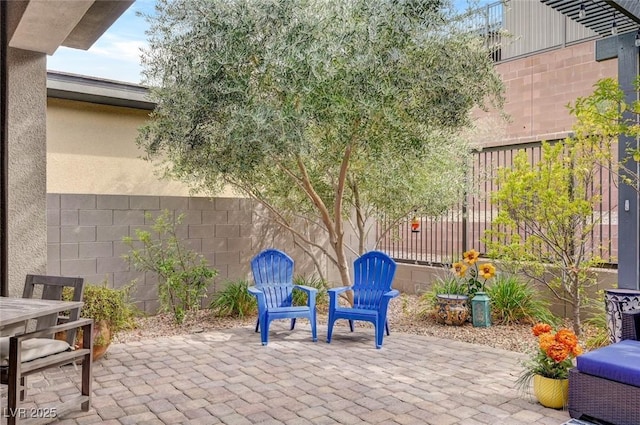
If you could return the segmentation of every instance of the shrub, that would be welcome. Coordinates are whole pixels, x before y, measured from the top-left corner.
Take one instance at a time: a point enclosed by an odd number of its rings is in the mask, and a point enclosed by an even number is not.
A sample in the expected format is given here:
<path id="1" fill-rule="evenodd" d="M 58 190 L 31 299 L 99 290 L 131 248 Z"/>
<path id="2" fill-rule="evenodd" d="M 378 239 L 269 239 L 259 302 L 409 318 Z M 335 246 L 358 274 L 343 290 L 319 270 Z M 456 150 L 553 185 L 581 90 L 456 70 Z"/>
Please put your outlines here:
<path id="1" fill-rule="evenodd" d="M 549 323 L 555 325 L 559 323 L 558 318 L 551 313 L 549 309 L 549 303 L 543 300 L 536 289 L 522 281 L 515 276 L 502 274 L 498 276 L 491 286 L 486 289 L 491 300 L 492 318 L 496 324 L 505 324 L 505 325 L 522 323 L 533 324 L 539 322 Z"/>
<path id="2" fill-rule="evenodd" d="M 429 315 L 433 309 L 437 308 L 437 295 L 446 294 L 468 295 L 468 285 L 466 281 L 460 279 L 450 271 L 447 269 L 446 275 L 437 277 L 430 291 L 423 294 L 420 299 L 420 303 L 423 307 L 418 311 L 418 315 L 423 316 Z"/>
<path id="3" fill-rule="evenodd" d="M 135 229 L 136 238 L 142 243 L 142 248 L 136 248 L 134 239 L 130 237 L 123 238 L 123 242 L 130 248 L 129 254 L 123 256 L 128 261 L 139 271 L 151 271 L 157 274 L 159 279 L 159 298 L 161 309 L 172 313 L 177 324 L 182 323 L 188 311 L 199 309 L 208 289 L 217 273 L 215 269 L 209 268 L 206 260 L 199 254 L 184 247 L 177 236 L 176 226 L 182 223 L 183 215 L 179 215 L 174 221 L 171 211 L 165 210 L 155 220 L 151 227 L 153 234 L 147 230 Z M 152 216 L 147 212 L 144 220 L 151 220 Z"/>
<path id="4" fill-rule="evenodd" d="M 84 305 L 81 310 L 81 317 L 92 317 L 96 323 L 102 320 L 108 321 L 111 330 L 114 334 L 120 331 L 134 328 L 134 318 L 136 310 L 130 300 L 130 291 L 133 285 L 128 285 L 118 289 L 108 288 L 105 281 L 102 285 L 86 285 L 84 289 L 83 296 Z"/>
<path id="5" fill-rule="evenodd" d="M 296 285 L 302 285 L 316 288 L 318 291 L 316 295 L 316 306 L 324 306 L 328 305 L 328 297 L 327 293 L 328 285 L 326 281 L 316 276 L 307 277 L 302 275 L 294 276 L 293 283 Z M 294 289 L 293 294 L 293 306 L 303 306 L 307 304 L 307 293 L 303 291 Z"/>
<path id="6" fill-rule="evenodd" d="M 592 350 L 609 345 L 610 343 L 610 338 L 608 328 L 606 314 L 604 310 L 585 320 L 585 323 L 590 327 L 591 333 L 590 331 L 585 342 L 586 349 Z"/>
<path id="7" fill-rule="evenodd" d="M 611 343 L 608 329 L 607 316 L 604 299 L 604 291 L 600 290 L 595 298 L 592 307 L 594 311 L 591 317 L 585 320 L 585 323 L 588 327 L 588 331 L 585 346 L 590 350 L 602 347 L 610 344 Z"/>
<path id="8" fill-rule="evenodd" d="M 135 281 L 130 284 L 118 289 L 107 287 L 107 283 L 105 279 L 100 285 L 88 284 L 84 287 L 82 300 L 84 303 L 80 312 L 80 317 L 91 318 L 94 320 L 94 330 L 104 321 L 109 330 L 108 340 L 104 340 L 101 334 L 97 334 L 94 338 L 94 345 L 99 346 L 108 345 L 112 336 L 121 331 L 135 328 L 134 318 L 137 311 L 130 298 L 130 293 Z M 63 300 L 72 300 L 73 296 L 73 288 L 64 288 L 63 293 Z M 81 341 L 81 331 L 76 336 L 76 341 Z"/>
<path id="9" fill-rule="evenodd" d="M 234 281 L 228 282 L 224 290 L 214 294 L 209 308 L 217 315 L 222 316 L 234 316 L 243 317 L 257 312 L 257 303 L 255 297 L 248 292 L 249 283 L 245 280 Z"/>

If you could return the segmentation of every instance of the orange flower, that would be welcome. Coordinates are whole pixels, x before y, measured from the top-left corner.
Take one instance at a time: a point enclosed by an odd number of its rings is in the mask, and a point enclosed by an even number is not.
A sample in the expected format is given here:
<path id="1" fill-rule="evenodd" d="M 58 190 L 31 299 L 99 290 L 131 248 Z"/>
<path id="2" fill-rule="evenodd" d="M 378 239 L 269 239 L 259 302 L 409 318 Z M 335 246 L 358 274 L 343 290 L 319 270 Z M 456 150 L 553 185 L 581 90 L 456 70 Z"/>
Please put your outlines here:
<path id="1" fill-rule="evenodd" d="M 574 332 L 569 329 L 562 329 L 555 331 L 548 323 L 537 323 L 532 328 L 533 334 L 538 337 L 539 350 L 536 353 L 531 364 L 523 376 L 530 376 L 530 374 L 537 374 L 548 378 L 559 379 L 563 379 L 568 377 L 568 370 L 572 367 L 574 358 L 582 354 L 582 349 Z"/>
<path id="2" fill-rule="evenodd" d="M 559 363 L 567 359 L 571 352 L 570 348 L 565 345 L 557 342 L 550 345 L 546 350 L 547 355 L 556 362 Z"/>
<path id="3" fill-rule="evenodd" d="M 580 345 L 577 345 L 571 349 L 571 353 L 575 358 L 583 353 L 582 347 L 581 349 Z"/>
<path id="4" fill-rule="evenodd" d="M 542 334 L 546 333 L 551 332 L 552 328 L 549 324 L 543 323 L 537 323 L 537 324 L 533 326 L 533 332 L 534 336 L 539 336 Z"/>
<path id="5" fill-rule="evenodd" d="M 553 334 L 549 333 L 543 333 L 538 337 L 539 339 L 539 345 L 542 350 L 547 351 L 548 348 L 552 345 L 557 343 Z"/>
<path id="6" fill-rule="evenodd" d="M 453 266 L 452 271 L 457 275 L 460 277 L 463 277 L 467 269 L 467 266 L 462 262 L 457 262 L 453 264 Z"/>
<path id="7" fill-rule="evenodd" d="M 490 263 L 482 264 L 479 268 L 479 275 L 485 279 L 485 280 L 489 279 L 494 276 L 496 271 L 494 266 Z"/>
<path id="8" fill-rule="evenodd" d="M 578 340 L 575 334 L 571 330 L 567 329 L 560 329 L 556 334 L 555 338 L 557 342 L 561 343 L 565 345 L 570 349 L 572 349 L 578 345 Z"/>
<path id="9" fill-rule="evenodd" d="M 469 250 L 471 251 L 467 251 L 463 253 L 463 255 L 464 261 L 471 265 L 473 265 L 478 259 L 480 254 L 474 249 Z"/>

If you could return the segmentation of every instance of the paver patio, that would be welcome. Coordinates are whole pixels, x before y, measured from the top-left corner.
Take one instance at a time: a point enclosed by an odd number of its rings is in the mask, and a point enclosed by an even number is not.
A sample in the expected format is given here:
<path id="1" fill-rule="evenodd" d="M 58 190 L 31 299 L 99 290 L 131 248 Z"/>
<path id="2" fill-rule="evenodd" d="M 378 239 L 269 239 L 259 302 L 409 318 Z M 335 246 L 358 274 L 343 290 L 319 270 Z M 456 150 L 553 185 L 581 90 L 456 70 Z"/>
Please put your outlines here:
<path id="1" fill-rule="evenodd" d="M 357 424 L 512 425 L 535 424 L 559 425 L 569 419 L 568 412 L 544 408 L 528 397 L 521 397 L 514 385 L 525 355 L 489 347 L 425 336 L 397 333 L 385 338 L 383 349 L 375 350 L 373 329 L 357 328 L 352 335 L 345 323 L 337 323 L 331 345 L 326 343 L 326 329 L 319 328 L 318 343 L 311 342 L 310 331 L 302 325 L 293 332 L 288 331 L 288 322 L 272 323 L 269 346 L 261 346 L 259 334 L 247 327 L 112 345 L 106 357 L 95 363 L 92 410 L 72 413 L 53 423 L 60 425 L 84 425 L 101 423 L 106 425 L 223 424 Z M 54 371 L 44 378 L 32 377 L 25 407 L 45 404 L 75 391 L 69 375 L 75 380 L 77 374 Z M 52 392 L 46 380 L 57 383 L 57 392 Z"/>

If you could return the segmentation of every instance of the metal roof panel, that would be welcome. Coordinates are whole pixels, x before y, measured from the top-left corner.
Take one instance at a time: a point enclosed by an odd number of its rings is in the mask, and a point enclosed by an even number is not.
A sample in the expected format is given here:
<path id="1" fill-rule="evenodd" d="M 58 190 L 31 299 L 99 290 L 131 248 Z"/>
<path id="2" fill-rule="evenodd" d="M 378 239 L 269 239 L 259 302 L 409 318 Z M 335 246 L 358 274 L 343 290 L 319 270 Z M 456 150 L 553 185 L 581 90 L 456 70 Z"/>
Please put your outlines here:
<path id="1" fill-rule="evenodd" d="M 636 0 L 540 0 L 540 2 L 556 10 L 564 15 L 603 36 L 610 36 L 614 20 L 619 34 L 638 30 L 640 27 L 640 2 Z M 585 16 L 581 19 L 580 14 L 581 6 L 584 6 Z"/>

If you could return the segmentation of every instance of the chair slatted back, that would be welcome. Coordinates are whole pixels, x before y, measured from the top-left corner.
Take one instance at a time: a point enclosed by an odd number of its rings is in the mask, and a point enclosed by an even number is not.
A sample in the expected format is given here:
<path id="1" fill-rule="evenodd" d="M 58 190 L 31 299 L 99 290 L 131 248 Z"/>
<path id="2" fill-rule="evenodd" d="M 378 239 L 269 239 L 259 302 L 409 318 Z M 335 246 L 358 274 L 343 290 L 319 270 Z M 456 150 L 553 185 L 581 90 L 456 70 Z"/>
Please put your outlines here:
<path id="1" fill-rule="evenodd" d="M 252 259 L 251 265 L 255 286 L 263 290 L 265 297 L 267 308 L 284 307 L 292 306 L 293 276 L 294 261 L 285 253 L 275 249 L 268 249 L 261 252 Z"/>
<path id="2" fill-rule="evenodd" d="M 291 307 L 293 300 L 293 284 L 283 284 L 281 285 L 264 285 L 260 287 L 265 295 L 266 304 L 268 308 L 287 307 Z"/>
<path id="3" fill-rule="evenodd" d="M 81 301 L 83 296 L 84 284 L 84 278 L 37 275 L 28 274 L 26 278 L 23 294 L 23 298 L 33 298 L 36 288 L 42 286 L 42 294 L 41 299 L 52 300 L 62 300 L 64 287 L 69 287 L 73 289 L 72 301 Z M 48 316 L 42 317 L 37 320 L 36 330 L 44 329 L 58 324 L 58 314 L 53 314 Z M 74 321 L 79 319 L 80 315 L 80 308 L 74 308 L 69 313 L 69 321 Z M 67 333 L 67 342 L 73 346 L 75 337 L 75 331 Z"/>
<path id="4" fill-rule="evenodd" d="M 393 280 L 397 266 L 394 260 L 384 253 L 379 251 L 371 251 L 354 260 L 354 283 L 352 287 L 354 298 L 354 308 L 358 308 L 372 310 L 377 310 L 379 306 L 383 294 L 391 290 Z"/>

